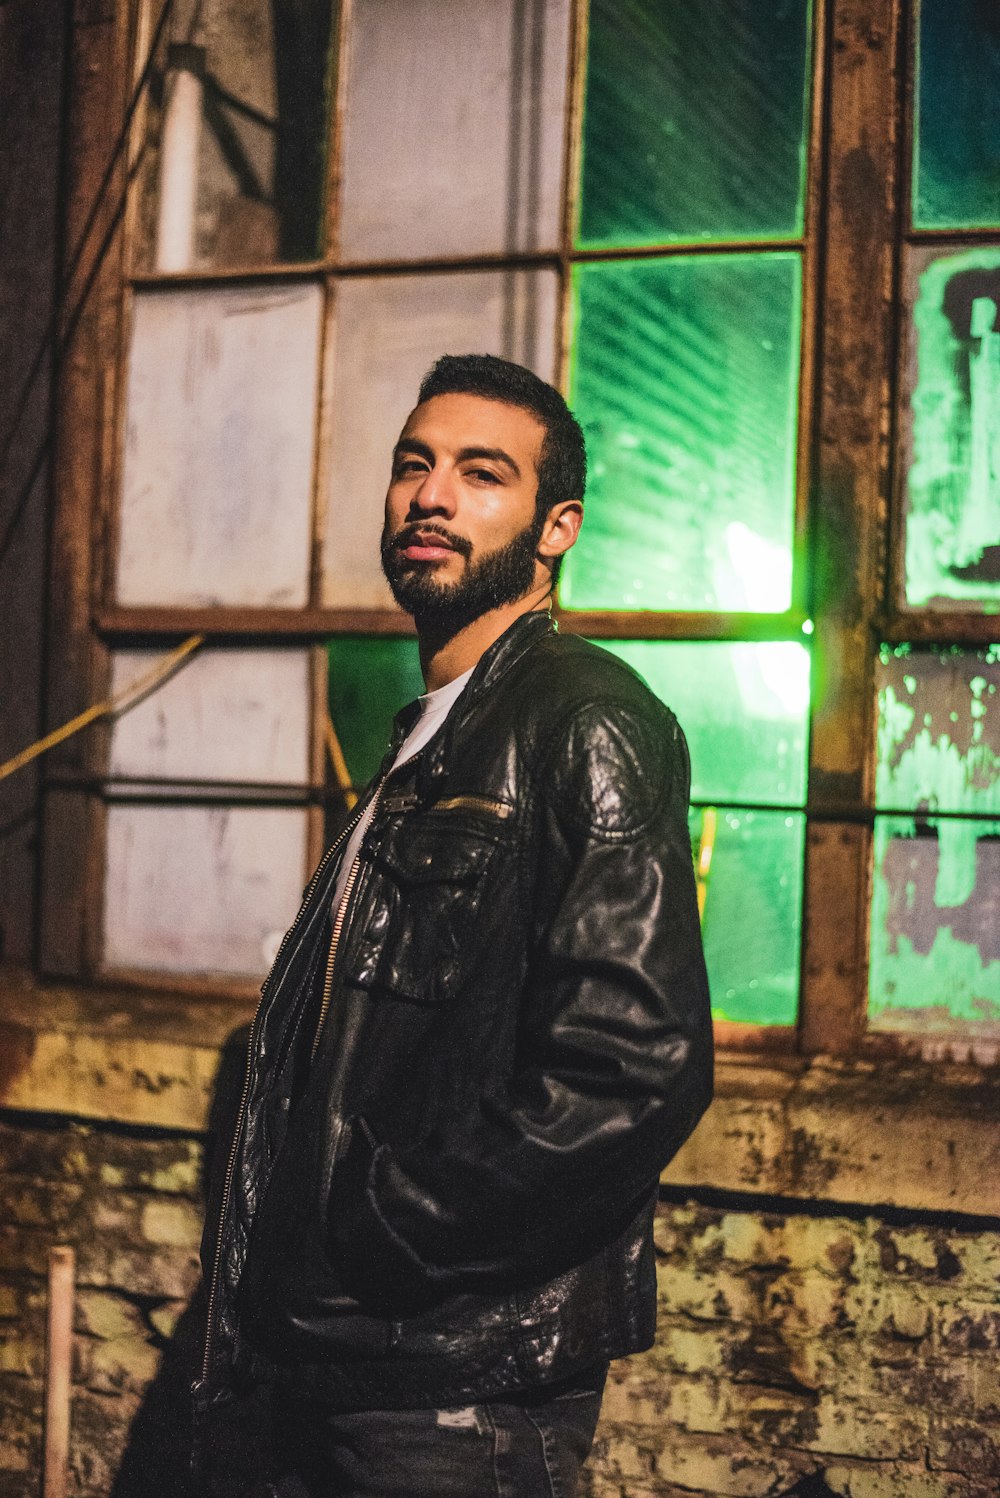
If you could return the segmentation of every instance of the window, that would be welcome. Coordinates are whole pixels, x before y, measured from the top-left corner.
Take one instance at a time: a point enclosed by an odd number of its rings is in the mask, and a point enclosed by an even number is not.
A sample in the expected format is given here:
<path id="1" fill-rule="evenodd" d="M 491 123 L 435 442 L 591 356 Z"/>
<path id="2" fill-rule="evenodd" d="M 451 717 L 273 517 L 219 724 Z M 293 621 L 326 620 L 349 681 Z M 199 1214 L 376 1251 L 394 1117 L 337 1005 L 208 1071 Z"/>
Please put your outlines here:
<path id="1" fill-rule="evenodd" d="M 98 265 L 103 313 L 86 332 L 103 374 L 68 401 L 70 431 L 96 410 L 97 448 L 69 479 L 78 517 L 98 515 L 97 548 L 61 628 L 90 652 L 56 670 L 54 702 L 129 679 L 169 643 L 199 631 L 207 641 L 191 663 L 50 781 L 44 955 L 49 971 L 220 989 L 258 981 L 343 795 L 325 765 L 328 711 L 350 781 L 363 784 L 378 763 L 393 712 L 421 688 L 411 624 L 393 608 L 376 559 L 389 451 L 425 370 L 441 351 L 500 352 L 563 384 L 586 429 L 591 465 L 585 532 L 562 572 L 559 623 L 598 640 L 633 665 L 685 724 L 695 762 L 691 830 L 715 1008 L 723 1043 L 792 1050 L 988 1049 L 1000 1036 L 996 670 L 992 617 L 1000 604 L 997 406 L 1000 231 L 992 220 L 1000 119 L 969 101 L 997 96 L 1000 40 L 986 7 L 922 0 L 904 28 L 898 2 L 715 0 L 675 7 L 644 0 L 323 0 L 277 8 L 258 0 L 148 1 L 121 27 L 130 70 L 117 117 L 130 125 L 118 178 L 127 211 Z M 90 882 L 77 891 L 68 869 L 82 839 Z"/>

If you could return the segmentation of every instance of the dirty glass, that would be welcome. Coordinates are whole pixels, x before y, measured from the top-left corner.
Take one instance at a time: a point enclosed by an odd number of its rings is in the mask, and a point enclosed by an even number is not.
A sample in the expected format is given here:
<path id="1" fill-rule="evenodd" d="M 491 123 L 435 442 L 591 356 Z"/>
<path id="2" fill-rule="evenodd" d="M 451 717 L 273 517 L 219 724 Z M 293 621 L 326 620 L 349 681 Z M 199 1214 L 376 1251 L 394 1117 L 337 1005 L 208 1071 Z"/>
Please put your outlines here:
<path id="1" fill-rule="evenodd" d="M 798 1003 L 802 894 L 802 868 L 805 830 L 805 815 L 743 808 L 692 808 L 690 826 L 702 915 L 702 929 L 714 1018 L 753 1024 L 794 1025 Z"/>
<path id="2" fill-rule="evenodd" d="M 318 353 L 322 294 L 317 284 L 293 284 L 145 290 L 134 294 L 127 383 L 117 586 L 117 600 L 124 605 L 243 605 L 303 607 L 308 595 Z M 281 370 L 281 380 L 261 378 L 261 371 Z"/>
<path id="3" fill-rule="evenodd" d="M 661 700 L 674 711 L 686 735 L 691 758 L 693 800 L 802 806 L 805 798 L 807 725 L 809 701 L 809 652 L 797 642 L 752 642 L 596 641 L 634 668 Z"/>
<path id="4" fill-rule="evenodd" d="M 305 785 L 309 778 L 310 661 L 307 649 L 206 649 L 198 652 L 153 691 L 114 719 L 111 734 L 109 778 L 156 781 Z M 145 676 L 162 656 L 160 649 L 116 650 L 112 657 L 112 690 L 116 695 Z"/>
<path id="5" fill-rule="evenodd" d="M 346 111 L 343 130 L 339 245 L 345 260 L 403 259 L 556 249 L 560 238 L 566 97 L 569 67 L 570 0 L 366 0 L 356 0 L 351 10 Z"/>
<path id="6" fill-rule="evenodd" d="M 586 524 L 565 566 L 559 601 L 570 608 L 784 612 L 791 602 L 799 342 L 800 262 L 795 253 L 685 256 L 576 266 L 573 281 L 575 332 L 570 399 L 587 435 L 590 458 Z"/>
<path id="7" fill-rule="evenodd" d="M 283 934 L 298 910 L 306 869 L 308 812 L 303 808 L 185 806 L 114 803 L 107 808 L 103 962 L 105 968 L 132 968 L 182 974 L 221 975 L 259 980 L 266 973 Z"/>
<path id="8" fill-rule="evenodd" d="M 910 250 L 907 261 L 908 300 L 911 310 L 908 333 L 907 383 L 909 395 L 904 433 L 906 465 L 904 493 L 906 604 L 942 609 L 959 606 L 991 612 L 1000 610 L 1000 260 L 999 246 L 984 246 L 945 254 L 929 249 Z"/>
<path id="9" fill-rule="evenodd" d="M 913 190 L 913 223 L 920 228 L 964 228 L 1000 224 L 1000 8 L 991 0 L 920 0 L 917 39 L 917 85 L 915 103 Z"/>
<path id="10" fill-rule="evenodd" d="M 322 252 L 330 57 L 334 10 L 333 0 L 175 0 L 152 79 L 144 120 L 138 250 L 141 269 L 164 271 L 312 260 Z"/>
<path id="11" fill-rule="evenodd" d="M 559 277 L 547 269 L 344 278 L 336 290 L 336 342 L 330 464 L 322 570 L 323 603 L 339 607 L 392 607 L 392 598 L 380 570 L 379 545 L 392 448 L 416 399 L 421 378 L 441 353 L 476 351 L 501 355 L 532 367 L 547 382 L 555 377 Z"/>
<path id="12" fill-rule="evenodd" d="M 795 236 L 802 232 L 806 158 L 811 7 L 807 0 L 779 0 L 764 6 L 757 0 L 704 0 L 698 4 L 664 4 L 659 0 L 592 0 L 590 7 L 578 242 L 584 247 L 619 247 L 689 239 L 724 240 Z"/>
<path id="13" fill-rule="evenodd" d="M 394 714 L 424 692 L 416 638 L 345 636 L 328 641 L 328 704 L 331 717 L 354 787 L 362 787 L 374 776 L 388 747 Z"/>
<path id="14" fill-rule="evenodd" d="M 970 1035 L 1000 1032 L 1000 649 L 993 647 L 979 652 L 884 647 L 880 656 L 876 806 L 890 813 L 876 818 L 868 1017 L 873 1028 L 932 1032 L 958 1028 Z"/>

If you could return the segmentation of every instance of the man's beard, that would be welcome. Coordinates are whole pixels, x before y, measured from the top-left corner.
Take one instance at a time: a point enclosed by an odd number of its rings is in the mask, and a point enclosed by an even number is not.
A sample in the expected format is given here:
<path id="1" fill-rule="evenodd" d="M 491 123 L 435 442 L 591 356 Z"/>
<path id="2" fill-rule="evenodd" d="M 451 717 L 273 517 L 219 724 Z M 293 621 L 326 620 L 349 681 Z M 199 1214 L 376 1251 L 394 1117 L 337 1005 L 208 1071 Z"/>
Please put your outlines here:
<path id="1" fill-rule="evenodd" d="M 398 606 L 413 616 L 418 628 L 451 635 L 487 612 L 518 601 L 531 590 L 535 574 L 536 550 L 546 518 L 538 517 L 502 547 L 471 561 L 473 548 L 466 538 L 456 536 L 436 524 L 415 522 L 403 527 L 391 540 L 383 533 L 381 552 L 382 567 Z M 440 582 L 428 563 L 413 564 L 400 554 L 416 532 L 438 534 L 467 560 L 465 574 L 455 583 Z"/>

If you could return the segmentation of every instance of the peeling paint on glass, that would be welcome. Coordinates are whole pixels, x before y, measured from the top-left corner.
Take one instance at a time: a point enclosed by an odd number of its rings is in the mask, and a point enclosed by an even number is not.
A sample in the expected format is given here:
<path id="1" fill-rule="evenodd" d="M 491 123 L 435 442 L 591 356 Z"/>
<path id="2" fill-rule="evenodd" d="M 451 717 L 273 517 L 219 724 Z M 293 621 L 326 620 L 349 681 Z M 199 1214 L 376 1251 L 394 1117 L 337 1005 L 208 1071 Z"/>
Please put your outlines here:
<path id="1" fill-rule="evenodd" d="M 1000 224 L 1000 9 L 993 0 L 920 0 L 917 42 L 918 65 L 915 110 L 913 185 L 913 222 L 918 228 L 961 228 Z"/>
<path id="2" fill-rule="evenodd" d="M 703 0 L 697 5 L 664 4 L 659 0 L 590 0 L 587 75 L 582 151 L 579 244 L 588 247 L 622 247 L 684 239 L 727 240 L 802 234 L 810 66 L 811 7 L 807 0 Z"/>
<path id="3" fill-rule="evenodd" d="M 868 1021 L 873 1029 L 927 1032 L 959 1030 L 972 1036 L 1000 1036 L 1000 794 L 1000 648 L 971 653 L 954 650 L 915 651 L 903 646 L 882 648 L 880 664 L 876 807 L 910 815 L 883 815 L 876 818 Z"/>
<path id="4" fill-rule="evenodd" d="M 988 612 L 1000 611 L 1000 270 L 1000 247 L 990 246 L 944 255 L 926 249 L 910 251 L 907 264 L 913 320 L 909 338 L 909 448 L 904 503 L 905 525 L 905 592 L 907 605 L 952 609 L 959 600 L 965 607 Z"/>
<path id="5" fill-rule="evenodd" d="M 573 278 L 575 328 L 570 399 L 587 435 L 591 463 L 587 523 L 565 566 L 559 599 L 565 608 L 784 612 L 791 602 L 800 292 L 800 258 L 793 253 L 684 256 L 577 266 Z"/>

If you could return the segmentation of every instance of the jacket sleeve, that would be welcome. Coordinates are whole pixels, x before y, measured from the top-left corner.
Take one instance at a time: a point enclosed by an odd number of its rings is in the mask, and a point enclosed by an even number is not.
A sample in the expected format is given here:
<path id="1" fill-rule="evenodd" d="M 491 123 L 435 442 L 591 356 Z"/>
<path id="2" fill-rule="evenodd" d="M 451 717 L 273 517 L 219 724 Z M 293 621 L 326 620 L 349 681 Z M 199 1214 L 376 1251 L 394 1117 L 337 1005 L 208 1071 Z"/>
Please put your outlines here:
<path id="1" fill-rule="evenodd" d="M 348 1288 L 387 1309 L 415 1306 L 464 1289 L 500 1289 L 541 1282 L 593 1254 L 617 1235 L 707 1107 L 713 1082 L 711 1024 L 687 821 L 689 773 L 686 745 L 674 718 L 657 704 L 653 713 L 596 704 L 576 711 L 540 760 L 536 780 L 543 828 L 538 891 L 539 924 L 520 1001 L 519 1063 L 507 1083 L 480 1099 L 476 1110 L 445 1120 L 432 1138 L 406 1150 L 391 1150 L 374 1138 L 363 1117 L 349 1119 L 331 1193 L 331 1243 Z"/>

